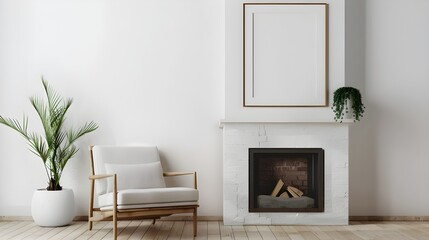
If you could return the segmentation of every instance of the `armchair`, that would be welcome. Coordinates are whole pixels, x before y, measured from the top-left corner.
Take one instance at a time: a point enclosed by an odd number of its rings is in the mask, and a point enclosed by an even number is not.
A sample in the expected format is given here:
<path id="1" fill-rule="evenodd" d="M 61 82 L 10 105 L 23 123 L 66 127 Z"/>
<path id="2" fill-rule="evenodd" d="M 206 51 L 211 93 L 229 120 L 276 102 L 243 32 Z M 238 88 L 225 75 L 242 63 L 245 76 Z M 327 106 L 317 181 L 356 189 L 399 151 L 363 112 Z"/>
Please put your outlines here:
<path id="1" fill-rule="evenodd" d="M 90 147 L 91 166 L 90 185 L 90 197 L 88 223 L 89 230 L 91 230 L 93 221 L 109 220 L 113 220 L 113 235 L 115 240 L 117 237 L 117 221 L 129 219 L 153 219 L 153 224 L 156 219 L 178 213 L 193 213 L 193 233 L 195 237 L 197 233 L 197 216 L 198 200 L 199 196 L 197 188 L 197 177 L 196 172 L 163 172 L 157 148 L 154 146 L 105 146 L 99 145 Z M 194 188 L 184 187 L 167 187 L 164 181 L 164 177 L 184 176 L 185 175 L 193 175 Z M 95 200 L 97 200 L 97 207 L 95 207 Z"/>

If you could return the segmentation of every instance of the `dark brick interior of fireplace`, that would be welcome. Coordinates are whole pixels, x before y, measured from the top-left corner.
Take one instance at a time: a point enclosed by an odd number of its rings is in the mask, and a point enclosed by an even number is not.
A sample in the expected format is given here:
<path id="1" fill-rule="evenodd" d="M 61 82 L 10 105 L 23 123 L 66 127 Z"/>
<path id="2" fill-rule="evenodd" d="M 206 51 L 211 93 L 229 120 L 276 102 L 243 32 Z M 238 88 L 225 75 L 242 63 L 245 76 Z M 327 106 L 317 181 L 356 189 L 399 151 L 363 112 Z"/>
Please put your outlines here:
<path id="1" fill-rule="evenodd" d="M 286 191 L 287 186 L 293 186 L 299 189 L 304 192 L 304 195 L 308 195 L 308 168 L 307 164 L 308 160 L 305 158 L 295 157 L 287 158 L 280 156 L 279 158 L 271 157 L 264 158 L 263 160 L 258 161 L 257 171 L 257 175 L 259 176 L 258 186 L 260 186 L 259 193 L 264 194 L 270 194 L 273 187 L 277 182 L 280 178 L 284 183 L 284 185 L 281 190 L 281 193 Z"/>
<path id="2" fill-rule="evenodd" d="M 249 212 L 324 212 L 324 150 L 320 148 L 249 148 Z M 301 208 L 275 207 L 262 207 L 258 206 L 258 196 L 262 195 L 267 196 L 271 194 L 279 179 L 283 180 L 284 184 L 277 197 L 282 193 L 287 192 L 287 187 L 292 186 L 297 188 L 303 192 L 305 196 L 314 199 L 314 206 Z M 294 197 L 289 194 L 290 198 Z M 275 201 L 279 200 L 276 197 Z"/>

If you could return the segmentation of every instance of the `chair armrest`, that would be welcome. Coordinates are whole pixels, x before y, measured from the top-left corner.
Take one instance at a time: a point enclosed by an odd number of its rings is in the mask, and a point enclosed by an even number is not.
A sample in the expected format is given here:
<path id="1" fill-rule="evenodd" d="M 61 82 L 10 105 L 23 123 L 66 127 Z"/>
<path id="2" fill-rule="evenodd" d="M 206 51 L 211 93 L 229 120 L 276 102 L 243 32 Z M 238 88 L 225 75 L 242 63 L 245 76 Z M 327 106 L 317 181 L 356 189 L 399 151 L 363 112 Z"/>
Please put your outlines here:
<path id="1" fill-rule="evenodd" d="M 104 174 L 100 175 L 90 175 L 89 179 L 92 180 L 104 179 L 105 178 L 114 177 L 115 174 Z"/>
<path id="2" fill-rule="evenodd" d="M 179 176 L 190 175 L 194 175 L 194 189 L 197 189 L 197 173 L 195 172 L 164 172 L 163 175 L 165 177 Z"/>
<path id="3" fill-rule="evenodd" d="M 116 212 L 117 210 L 117 177 L 116 174 L 101 174 L 99 175 L 90 175 L 89 179 L 91 182 L 90 208 L 94 207 L 93 206 L 94 196 L 94 180 L 98 180 L 102 179 L 109 178 L 113 177 L 113 193 L 116 193 L 116 194 L 112 194 L 113 200 L 113 211 Z"/>
<path id="4" fill-rule="evenodd" d="M 190 175 L 194 174 L 196 172 L 165 172 L 162 174 L 166 177 L 175 176 Z"/>

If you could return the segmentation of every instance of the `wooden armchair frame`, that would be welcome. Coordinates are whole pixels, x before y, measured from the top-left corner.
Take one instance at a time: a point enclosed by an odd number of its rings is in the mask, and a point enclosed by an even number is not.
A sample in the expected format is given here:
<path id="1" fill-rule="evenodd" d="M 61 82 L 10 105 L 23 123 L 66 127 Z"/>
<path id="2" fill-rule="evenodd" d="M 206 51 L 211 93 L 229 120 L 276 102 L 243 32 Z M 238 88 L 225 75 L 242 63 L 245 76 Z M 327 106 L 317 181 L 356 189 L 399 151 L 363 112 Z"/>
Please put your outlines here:
<path id="1" fill-rule="evenodd" d="M 89 178 L 90 182 L 90 196 L 88 222 L 88 229 L 92 231 L 93 221 L 113 220 L 113 235 L 115 240 L 117 239 L 117 221 L 120 220 L 145 219 L 153 219 L 152 225 L 157 219 L 174 214 L 183 213 L 193 213 L 193 230 L 194 238 L 197 234 L 197 209 L 199 205 L 174 206 L 168 207 L 154 207 L 130 209 L 117 209 L 117 177 L 116 174 L 108 174 L 96 175 L 94 169 L 93 150 L 93 146 L 90 146 L 91 174 Z M 94 208 L 94 203 L 95 181 L 108 178 L 113 178 L 113 190 L 116 194 L 112 194 L 113 198 L 113 210 L 102 210 L 99 208 Z M 197 189 L 197 172 L 164 172 L 163 177 L 169 177 L 189 175 L 193 175 L 194 181 L 194 188 Z M 98 216 L 94 216 L 95 212 Z"/>

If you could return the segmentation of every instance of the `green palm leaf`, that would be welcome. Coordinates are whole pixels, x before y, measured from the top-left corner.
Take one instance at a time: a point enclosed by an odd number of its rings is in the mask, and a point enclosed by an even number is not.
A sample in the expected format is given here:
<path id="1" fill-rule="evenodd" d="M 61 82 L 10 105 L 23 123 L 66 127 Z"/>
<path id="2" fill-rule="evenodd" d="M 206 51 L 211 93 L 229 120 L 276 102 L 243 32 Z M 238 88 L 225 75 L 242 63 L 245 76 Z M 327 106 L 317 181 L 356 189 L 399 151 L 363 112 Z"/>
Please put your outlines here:
<path id="1" fill-rule="evenodd" d="M 44 131 L 44 135 L 28 132 L 28 118 L 24 115 L 22 123 L 15 119 L 0 116 L 0 123 L 11 128 L 24 137 L 28 144 L 31 152 L 38 156 L 43 161 L 49 184 L 47 190 L 61 190 L 60 180 L 63 170 L 68 162 L 79 150 L 73 143 L 81 137 L 97 129 L 98 125 L 92 121 L 75 130 L 71 128 L 67 130 L 64 129 L 65 116 L 73 102 L 71 98 L 63 99 L 42 77 L 42 82 L 47 101 L 38 97 L 30 97 L 30 101 L 39 116 Z"/>

